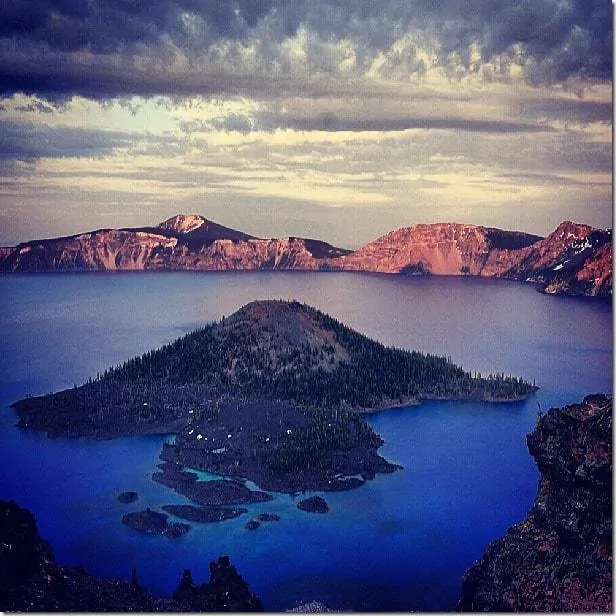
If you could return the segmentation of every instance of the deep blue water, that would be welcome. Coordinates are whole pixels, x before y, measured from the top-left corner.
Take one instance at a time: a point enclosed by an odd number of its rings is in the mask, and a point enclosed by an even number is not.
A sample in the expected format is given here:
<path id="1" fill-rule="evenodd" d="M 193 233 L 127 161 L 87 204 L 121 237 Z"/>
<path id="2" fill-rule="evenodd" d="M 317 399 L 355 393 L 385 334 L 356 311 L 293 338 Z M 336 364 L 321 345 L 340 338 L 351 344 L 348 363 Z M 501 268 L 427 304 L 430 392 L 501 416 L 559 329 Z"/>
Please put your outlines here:
<path id="1" fill-rule="evenodd" d="M 575 402 L 590 393 L 612 391 L 612 306 L 588 299 L 547 297 L 522 284 L 463 278 L 409 278 L 359 274 L 241 273 L 123 274 L 0 276 L 0 498 L 13 498 L 35 512 L 43 536 L 52 543 L 59 562 L 84 565 L 93 575 L 127 578 L 135 565 L 142 582 L 156 593 L 171 593 L 184 567 L 190 567 L 197 581 L 208 577 L 208 562 L 226 553 L 271 612 L 286 609 L 304 601 L 319 600 L 336 609 L 373 610 L 454 610 L 463 571 L 482 554 L 488 543 L 525 515 L 535 496 L 538 474 L 526 448 L 525 436 L 535 425 L 537 410 Z M 283 519 L 252 532 L 243 529 L 248 516 L 216 524 L 197 525 L 180 540 L 143 536 L 120 524 L 125 512 L 186 500 L 150 479 L 164 437 L 135 437 L 99 442 L 57 439 L 15 429 L 10 403 L 29 393 L 35 395 L 79 384 L 98 371 L 167 342 L 205 322 L 217 319 L 258 298 L 299 299 L 324 310 L 352 327 L 387 344 L 447 355 L 470 370 L 509 372 L 536 381 L 541 389 L 524 403 L 501 404 L 429 402 L 420 406 L 386 411 L 370 416 L 369 421 L 387 442 L 380 452 L 405 470 L 379 477 L 355 491 L 325 495 L 332 511 L 324 517 L 297 510 L 292 496 L 279 495 L 270 503 L 251 506 L 251 512 L 277 511 Z M 137 489 L 141 500 L 129 506 L 116 502 L 118 492 Z"/>

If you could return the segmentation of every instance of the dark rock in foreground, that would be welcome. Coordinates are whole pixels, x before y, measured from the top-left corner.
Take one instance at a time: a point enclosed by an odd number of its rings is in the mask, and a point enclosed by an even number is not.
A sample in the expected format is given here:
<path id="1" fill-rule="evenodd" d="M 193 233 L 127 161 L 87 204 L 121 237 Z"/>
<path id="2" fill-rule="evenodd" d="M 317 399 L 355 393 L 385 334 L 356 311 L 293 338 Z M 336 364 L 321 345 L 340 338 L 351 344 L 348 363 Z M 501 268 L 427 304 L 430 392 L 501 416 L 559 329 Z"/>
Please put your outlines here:
<path id="1" fill-rule="evenodd" d="M 230 508 L 209 506 L 203 507 L 197 507 L 189 505 L 165 505 L 161 508 L 175 516 L 189 521 L 201 523 L 216 522 L 236 518 L 248 511 L 243 508 Z"/>
<path id="2" fill-rule="evenodd" d="M 99 579 L 88 575 L 83 568 L 56 564 L 50 545 L 40 537 L 35 519 L 31 512 L 10 501 L 0 501 L 0 607 L 0 611 L 63 612 L 136 612 L 263 611 L 263 606 L 259 598 L 250 592 L 246 583 L 224 555 L 210 565 L 210 581 L 199 586 L 194 584 L 189 572 L 185 572 L 173 598 L 155 598 L 139 584 L 137 573 L 133 568 L 131 581 Z"/>
<path id="3" fill-rule="evenodd" d="M 256 611 L 263 611 L 262 601 L 255 595 L 250 592 L 246 583 L 231 564 L 227 556 L 222 556 L 217 561 L 210 563 L 210 582 L 198 586 L 194 584 L 190 570 L 186 569 L 183 574 L 180 584 L 173 594 L 173 599 L 188 611 L 198 612 L 205 611 L 226 611 L 233 612 Z"/>
<path id="4" fill-rule="evenodd" d="M 125 504 L 136 502 L 139 498 L 138 493 L 133 491 L 128 491 L 120 493 L 117 499 L 118 501 Z"/>
<path id="5" fill-rule="evenodd" d="M 329 512 L 329 507 L 326 501 L 322 497 L 314 496 L 301 501 L 297 504 L 297 508 L 306 511 L 316 513 L 325 513 Z"/>
<path id="6" fill-rule="evenodd" d="M 190 530 L 190 526 L 182 523 L 170 523 L 167 521 L 168 515 L 153 511 L 148 508 L 146 510 L 138 512 L 129 513 L 123 516 L 122 521 L 124 524 L 137 531 L 149 534 L 157 534 L 171 538 L 178 538 L 184 535 Z"/>
<path id="7" fill-rule="evenodd" d="M 579 612 L 612 612 L 612 400 L 602 395 L 587 396 L 582 403 L 552 410 L 540 418 L 536 428 L 527 438 L 529 450 L 535 459 L 541 473 L 538 493 L 533 507 L 525 520 L 510 528 L 504 537 L 490 544 L 482 559 L 474 564 L 464 575 L 459 606 L 462 611 Z"/>

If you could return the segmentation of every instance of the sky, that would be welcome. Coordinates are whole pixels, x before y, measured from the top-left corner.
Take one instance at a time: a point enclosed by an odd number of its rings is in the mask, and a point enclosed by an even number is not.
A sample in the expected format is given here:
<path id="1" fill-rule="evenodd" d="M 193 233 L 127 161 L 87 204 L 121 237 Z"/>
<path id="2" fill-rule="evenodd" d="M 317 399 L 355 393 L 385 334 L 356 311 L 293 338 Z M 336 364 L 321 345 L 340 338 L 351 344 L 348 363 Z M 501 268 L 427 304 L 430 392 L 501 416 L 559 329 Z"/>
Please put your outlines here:
<path id="1" fill-rule="evenodd" d="M 340 247 L 355 248 L 393 229 L 420 223 L 463 222 L 547 235 L 564 219 L 601 227 L 612 227 L 612 5 L 607 0 L 264 0 L 15 0 L 0 3 L 0 246 L 97 229 L 154 225 L 178 213 L 195 213 L 219 223 L 261 237 L 303 236 L 322 239 Z"/>

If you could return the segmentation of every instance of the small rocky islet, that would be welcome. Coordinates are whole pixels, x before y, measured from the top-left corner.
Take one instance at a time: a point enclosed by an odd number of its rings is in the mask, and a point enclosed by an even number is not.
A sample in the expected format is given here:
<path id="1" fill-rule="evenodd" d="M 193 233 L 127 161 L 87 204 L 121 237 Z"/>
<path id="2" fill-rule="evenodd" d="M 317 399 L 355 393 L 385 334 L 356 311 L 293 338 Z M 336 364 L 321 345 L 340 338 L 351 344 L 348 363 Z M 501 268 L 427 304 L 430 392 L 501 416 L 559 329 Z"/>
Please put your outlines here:
<path id="1" fill-rule="evenodd" d="M 146 534 L 161 535 L 169 538 L 176 539 L 183 536 L 191 529 L 188 524 L 168 522 L 168 515 L 147 508 L 143 511 L 128 513 L 122 517 L 122 523 L 135 530 Z"/>
<path id="2" fill-rule="evenodd" d="M 329 512 L 329 507 L 326 501 L 321 497 L 317 496 L 313 496 L 303 500 L 297 503 L 297 508 L 301 510 L 313 513 L 318 513 L 323 514 Z"/>

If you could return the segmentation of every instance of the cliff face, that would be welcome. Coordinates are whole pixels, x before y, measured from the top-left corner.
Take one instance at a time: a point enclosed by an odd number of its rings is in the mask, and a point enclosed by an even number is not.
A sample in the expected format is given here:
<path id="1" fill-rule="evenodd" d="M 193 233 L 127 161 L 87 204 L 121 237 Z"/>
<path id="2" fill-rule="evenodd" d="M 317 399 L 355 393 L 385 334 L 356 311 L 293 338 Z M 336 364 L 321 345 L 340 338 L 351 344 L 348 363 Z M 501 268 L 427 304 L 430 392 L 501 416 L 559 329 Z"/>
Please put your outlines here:
<path id="1" fill-rule="evenodd" d="M 525 520 L 509 529 L 504 537 L 490 544 L 483 557 L 469 568 L 463 578 L 460 606 L 462 611 L 579 612 L 612 612 L 612 401 L 601 394 L 585 398 L 583 403 L 551 410 L 539 420 L 537 427 L 527 438 L 529 450 L 534 457 L 541 473 L 538 493 L 534 505 Z"/>
<path id="2" fill-rule="evenodd" d="M 457 275 L 466 274 L 490 277 L 498 277 L 536 283 L 545 293 L 611 297 L 612 279 L 612 258 L 611 231 L 601 230 L 567 221 L 561 224 L 551 235 L 544 239 L 537 236 L 472 225 L 449 223 L 416 226 L 393 231 L 339 260 L 342 269 L 347 270 L 391 273 Z"/>
<path id="3" fill-rule="evenodd" d="M 512 261 L 508 254 L 517 253 L 519 249 L 530 245 L 541 238 L 537 236 L 514 232 L 509 232 L 467 224 L 449 223 L 427 224 L 396 230 L 368 244 L 341 260 L 343 269 L 384 272 L 389 273 L 428 273 L 446 275 L 458 275 L 463 274 L 482 275 L 488 258 L 492 258 L 493 270 L 489 275 L 498 275 L 497 263 L 502 260 L 504 264 Z"/>
<path id="4" fill-rule="evenodd" d="M 186 570 L 172 599 L 155 598 L 139 585 L 135 570 L 131 581 L 101 579 L 90 576 L 80 567 L 63 566 L 56 563 L 50 545 L 40 537 L 35 519 L 31 512 L 10 501 L 0 501 L 0 611 L 87 612 L 123 612 L 232 611 L 236 612 L 263 611 L 261 600 L 250 592 L 247 585 L 225 556 L 210 564 L 210 581 L 199 586 L 193 584 L 190 572 Z"/>
<path id="5" fill-rule="evenodd" d="M 101 230 L 69 237 L 26 242 L 12 249 L 0 249 L 0 272 L 146 270 L 341 270 L 408 274 L 474 275 L 505 278 L 536 283 L 545 293 L 611 297 L 612 277 L 612 257 L 611 232 L 565 221 L 548 238 L 467 224 L 447 223 L 414 226 L 393 231 L 353 252 L 316 240 L 293 237 L 274 239 L 260 239 L 217 224 L 197 215 L 178 215 L 156 226 L 137 229 Z"/>

